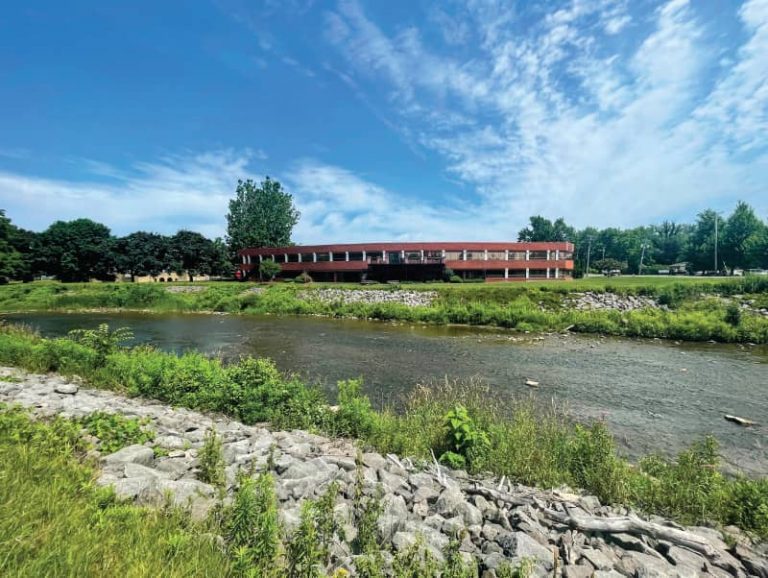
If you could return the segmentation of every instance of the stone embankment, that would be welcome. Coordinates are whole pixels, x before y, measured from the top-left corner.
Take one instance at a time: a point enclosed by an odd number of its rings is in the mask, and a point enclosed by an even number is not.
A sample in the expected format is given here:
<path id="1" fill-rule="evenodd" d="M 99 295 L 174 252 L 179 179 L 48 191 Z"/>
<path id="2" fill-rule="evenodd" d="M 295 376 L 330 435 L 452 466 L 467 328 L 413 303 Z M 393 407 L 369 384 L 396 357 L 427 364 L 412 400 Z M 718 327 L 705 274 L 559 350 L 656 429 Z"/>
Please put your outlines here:
<path id="1" fill-rule="evenodd" d="M 437 293 L 432 291 L 392 290 L 353 290 L 331 289 L 318 289 L 298 292 L 298 298 L 305 300 L 312 300 L 327 303 L 334 303 L 351 304 L 356 303 L 373 304 L 394 303 L 414 307 L 430 307 L 437 297 Z"/>
<path id="2" fill-rule="evenodd" d="M 647 308 L 666 308 L 666 306 L 660 306 L 656 300 L 650 297 L 627 295 L 622 295 L 606 292 L 591 292 L 575 293 L 570 296 L 570 303 L 572 307 L 578 310 L 607 310 L 630 311 Z"/>
<path id="3" fill-rule="evenodd" d="M 462 535 L 461 551 L 465 557 L 477 559 L 481 577 L 493 578 L 504 561 L 514 563 L 526 559 L 535 560 L 534 576 L 593 577 L 622 577 L 768 576 L 768 563 L 765 550 L 751 544 L 736 528 L 727 529 L 731 536 L 727 541 L 720 531 L 703 527 L 685 528 L 659 518 L 643 519 L 621 508 L 604 507 L 594 496 L 580 495 L 566 489 L 546 491 L 510 484 L 503 479 L 471 479 L 465 474 L 376 453 L 364 453 L 362 470 L 367 494 L 383 490 L 383 513 L 378 522 L 386 550 L 385 561 L 420 539 L 438 559 L 453 536 Z M 276 431 L 182 409 L 175 409 L 155 401 L 126 398 L 111 392 L 85 389 L 61 377 L 26 374 L 13 369 L 0 368 L 0 402 L 25 405 L 38 416 L 80 417 L 99 410 L 144 419 L 156 434 L 154 441 L 126 447 L 102 458 L 101 485 L 113 485 L 119 495 L 147 505 L 163 503 L 165 492 L 171 492 L 176 502 L 190 507 L 194 516 L 204 516 L 217 498 L 213 487 L 198 480 L 197 453 L 209 428 L 215 428 L 222 438 L 228 491 L 232 493 L 237 470 L 255 465 L 256 471 L 265 467 L 271 451 L 275 460 L 276 487 L 283 524 L 289 529 L 297 525 L 301 500 L 318 497 L 333 480 L 341 487 L 335 513 L 346 526 L 346 540 L 352 540 L 356 533 L 350 522 L 356 472 L 356 446 L 347 440 L 334 440 L 300 431 Z M 354 559 L 348 541 L 334 545 L 333 567 L 345 567 L 354 575 Z"/>

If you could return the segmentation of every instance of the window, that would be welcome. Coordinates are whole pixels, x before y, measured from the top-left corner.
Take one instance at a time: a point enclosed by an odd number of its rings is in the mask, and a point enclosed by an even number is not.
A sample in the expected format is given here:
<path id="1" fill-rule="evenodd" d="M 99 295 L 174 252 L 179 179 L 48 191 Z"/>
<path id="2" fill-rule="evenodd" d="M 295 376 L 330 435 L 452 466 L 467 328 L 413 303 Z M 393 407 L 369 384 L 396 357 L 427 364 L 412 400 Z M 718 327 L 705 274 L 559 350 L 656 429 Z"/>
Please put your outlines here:
<path id="1" fill-rule="evenodd" d="M 506 255 L 505 251 L 488 251 L 488 260 L 504 260 L 506 259 Z"/>
<path id="2" fill-rule="evenodd" d="M 330 260 L 330 255 L 327 251 L 323 253 L 317 253 L 317 261 L 320 262 L 326 262 Z"/>
<path id="3" fill-rule="evenodd" d="M 362 261 L 363 259 L 363 253 L 361 252 L 349 252 L 349 260 L 352 261 Z"/>
<path id="4" fill-rule="evenodd" d="M 547 251 L 530 251 L 530 260 L 546 260 L 547 258 Z"/>
<path id="5" fill-rule="evenodd" d="M 302 253 L 301 256 L 301 261 L 305 263 L 312 263 L 313 261 L 313 254 L 311 253 Z"/>
<path id="6" fill-rule="evenodd" d="M 485 251 L 471 251 L 467 250 L 466 253 L 466 261 L 478 261 L 485 260 Z"/>
<path id="7" fill-rule="evenodd" d="M 463 252 L 461 251 L 446 251 L 445 254 L 445 259 L 451 261 L 463 260 Z"/>
<path id="8" fill-rule="evenodd" d="M 293 263 L 298 262 L 299 258 L 299 254 L 297 253 L 291 253 L 293 254 L 288 254 L 288 260 L 286 261 Z"/>
<path id="9" fill-rule="evenodd" d="M 514 261 L 522 261 L 526 259 L 526 252 L 524 251 L 510 251 L 509 254 L 509 260 Z"/>
<path id="10" fill-rule="evenodd" d="M 346 261 L 346 252 L 334 252 L 333 255 L 333 261 Z"/>

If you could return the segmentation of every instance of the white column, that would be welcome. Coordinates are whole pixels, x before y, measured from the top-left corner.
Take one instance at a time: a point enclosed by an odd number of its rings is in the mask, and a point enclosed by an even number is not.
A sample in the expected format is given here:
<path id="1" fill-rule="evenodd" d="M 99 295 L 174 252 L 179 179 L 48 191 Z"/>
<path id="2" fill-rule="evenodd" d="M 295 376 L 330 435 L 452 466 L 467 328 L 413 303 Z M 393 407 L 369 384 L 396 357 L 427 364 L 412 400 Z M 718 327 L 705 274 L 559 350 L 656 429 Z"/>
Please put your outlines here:
<path id="1" fill-rule="evenodd" d="M 509 250 L 507 250 L 509 249 L 505 250 L 505 255 L 504 259 L 508 261 L 509 259 Z"/>
<path id="2" fill-rule="evenodd" d="M 546 260 L 549 261 L 550 259 L 550 250 L 547 250 L 546 253 Z"/>
<path id="3" fill-rule="evenodd" d="M 425 257 L 425 256 L 423 248 L 420 252 L 420 259 L 423 264 Z"/>
<path id="4" fill-rule="evenodd" d="M 556 250 L 555 253 L 555 260 L 559 260 L 560 258 L 560 254 L 559 250 Z"/>
<path id="5" fill-rule="evenodd" d="M 530 278 L 530 270 L 531 269 L 527 268 L 525 270 L 525 278 L 528 279 Z"/>
<path id="6" fill-rule="evenodd" d="M 288 256 L 287 252 L 284 256 L 284 262 L 287 263 L 289 262 Z"/>
<path id="7" fill-rule="evenodd" d="M 549 279 L 550 277 L 550 269 L 548 266 L 546 269 L 546 278 Z"/>
<path id="8" fill-rule="evenodd" d="M 264 256 L 260 254 L 259 257 L 259 263 L 263 262 L 264 260 Z"/>
<path id="9" fill-rule="evenodd" d="M 555 279 L 559 279 L 559 268 L 555 268 Z"/>
<path id="10" fill-rule="evenodd" d="M 486 250 L 488 249 L 484 250 L 484 260 L 487 261 L 488 261 L 488 250 Z"/>
<path id="11" fill-rule="evenodd" d="M 348 262 L 349 262 L 350 258 L 349 260 L 349 252 L 347 252 L 349 251 L 345 252 L 345 261 Z"/>
<path id="12" fill-rule="evenodd" d="M 441 256 L 444 261 L 446 256 L 446 251 L 444 249 L 442 250 L 441 251 Z"/>
<path id="13" fill-rule="evenodd" d="M 363 262 L 367 262 L 367 255 L 365 250 L 363 250 L 362 253 L 362 258 Z"/>
<path id="14" fill-rule="evenodd" d="M 317 253 L 315 252 L 312 253 L 313 257 L 313 262 L 316 263 L 317 261 Z"/>
<path id="15" fill-rule="evenodd" d="M 401 261 L 404 262 L 405 260 L 405 251 L 403 250 L 401 250 Z"/>
<path id="16" fill-rule="evenodd" d="M 466 261 L 467 259 L 467 251 L 465 248 L 462 252 L 462 260 Z"/>
<path id="17" fill-rule="evenodd" d="M 507 268 L 505 268 L 504 273 L 504 278 L 506 281 L 509 277 L 509 269 Z"/>
<path id="18" fill-rule="evenodd" d="M 302 253 L 298 253 L 298 262 L 301 263 L 303 262 L 302 255 Z"/>
<path id="19" fill-rule="evenodd" d="M 525 260 L 528 261 L 530 260 L 530 252 L 531 251 L 527 250 L 525 252 Z"/>
<path id="20" fill-rule="evenodd" d="M 333 252 L 331 251 L 328 252 L 329 257 L 329 261 L 333 262 Z"/>
<path id="21" fill-rule="evenodd" d="M 272 261 L 275 262 L 276 262 L 276 256 L 277 255 L 273 254 L 270 256 L 272 257 Z"/>

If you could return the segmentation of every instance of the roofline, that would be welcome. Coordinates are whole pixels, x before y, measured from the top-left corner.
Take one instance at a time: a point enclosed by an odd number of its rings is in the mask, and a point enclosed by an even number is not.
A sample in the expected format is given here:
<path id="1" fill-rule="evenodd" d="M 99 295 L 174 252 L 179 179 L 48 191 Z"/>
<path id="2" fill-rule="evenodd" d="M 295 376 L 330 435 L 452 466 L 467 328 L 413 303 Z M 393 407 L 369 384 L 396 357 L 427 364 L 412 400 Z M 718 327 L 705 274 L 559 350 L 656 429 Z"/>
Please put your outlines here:
<path id="1" fill-rule="evenodd" d="M 295 245 L 283 247 L 251 247 L 238 250 L 239 255 L 287 254 L 296 253 L 361 251 L 406 250 L 513 250 L 517 251 L 526 250 L 555 250 L 574 251 L 574 244 L 568 241 L 546 242 L 509 242 L 448 241 L 444 242 L 386 242 L 352 243 L 314 245 Z"/>

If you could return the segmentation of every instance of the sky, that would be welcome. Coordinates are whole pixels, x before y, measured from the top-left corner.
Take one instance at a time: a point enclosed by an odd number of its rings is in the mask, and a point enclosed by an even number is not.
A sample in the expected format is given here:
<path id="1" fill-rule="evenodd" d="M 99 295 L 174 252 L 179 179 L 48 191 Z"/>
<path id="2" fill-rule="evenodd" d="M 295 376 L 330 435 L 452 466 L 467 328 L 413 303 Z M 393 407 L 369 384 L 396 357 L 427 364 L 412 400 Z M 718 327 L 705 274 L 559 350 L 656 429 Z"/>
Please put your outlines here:
<path id="1" fill-rule="evenodd" d="M 88 217 L 107 224 L 117 236 L 144 229 L 168 234 L 185 227 L 212 237 L 225 235 L 227 209 L 238 179 L 276 177 L 293 196 L 302 216 L 293 234 L 296 242 L 416 240 L 514 240 L 530 215 L 561 216 L 574 226 L 627 227 L 672 220 L 690 222 L 706 207 L 729 213 L 740 199 L 753 205 L 762 218 L 768 217 L 768 0 L 461 0 L 287 0 L 135 1 L 129 2 L 31 0 L 6 4 L 0 14 L 0 206 L 17 225 L 41 231 L 54 221 Z"/>

